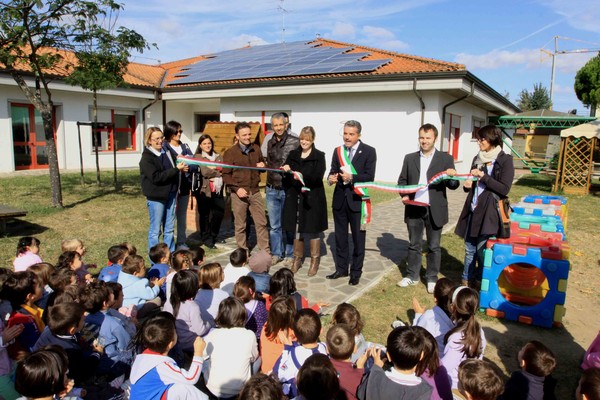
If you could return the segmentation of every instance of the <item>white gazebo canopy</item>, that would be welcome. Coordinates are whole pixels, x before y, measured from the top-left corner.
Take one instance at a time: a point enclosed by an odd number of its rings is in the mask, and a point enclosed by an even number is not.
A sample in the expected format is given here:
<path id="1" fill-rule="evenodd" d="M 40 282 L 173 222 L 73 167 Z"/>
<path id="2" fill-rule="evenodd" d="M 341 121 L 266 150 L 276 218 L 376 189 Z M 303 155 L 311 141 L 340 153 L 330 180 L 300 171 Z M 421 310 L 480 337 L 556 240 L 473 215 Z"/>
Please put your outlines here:
<path id="1" fill-rule="evenodd" d="M 584 137 L 590 139 L 595 137 L 600 139 L 600 120 L 596 120 L 591 122 L 583 124 L 570 128 L 562 130 L 560 136 L 563 137 L 570 137 L 572 136 L 577 138 Z"/>

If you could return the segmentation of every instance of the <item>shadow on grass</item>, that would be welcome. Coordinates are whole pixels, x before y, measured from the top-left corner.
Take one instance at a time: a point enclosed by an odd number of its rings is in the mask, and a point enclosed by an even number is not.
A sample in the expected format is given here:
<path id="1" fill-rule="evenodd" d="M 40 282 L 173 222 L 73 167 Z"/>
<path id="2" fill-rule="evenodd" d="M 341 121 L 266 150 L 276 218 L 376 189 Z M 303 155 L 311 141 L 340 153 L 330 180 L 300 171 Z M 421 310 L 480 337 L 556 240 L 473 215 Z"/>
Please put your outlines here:
<path id="1" fill-rule="evenodd" d="M 38 224 L 32 223 L 28 221 L 18 219 L 14 219 L 6 222 L 6 229 L 1 236 L 6 237 L 15 237 L 32 236 L 40 234 L 48 230 L 49 228 Z"/>
<path id="2" fill-rule="evenodd" d="M 579 379 L 580 373 L 579 365 L 585 351 L 580 345 L 575 342 L 574 338 L 568 330 L 563 327 L 548 329 L 515 322 L 502 319 L 498 319 L 504 329 L 494 329 L 490 327 L 483 327 L 487 342 L 496 348 L 499 362 L 509 374 L 520 369 L 517 357 L 518 353 L 524 345 L 533 340 L 541 341 L 553 352 L 557 360 L 557 367 L 553 374 L 556 377 L 560 377 L 555 390 L 556 398 L 562 399 L 573 398 L 574 390 Z"/>

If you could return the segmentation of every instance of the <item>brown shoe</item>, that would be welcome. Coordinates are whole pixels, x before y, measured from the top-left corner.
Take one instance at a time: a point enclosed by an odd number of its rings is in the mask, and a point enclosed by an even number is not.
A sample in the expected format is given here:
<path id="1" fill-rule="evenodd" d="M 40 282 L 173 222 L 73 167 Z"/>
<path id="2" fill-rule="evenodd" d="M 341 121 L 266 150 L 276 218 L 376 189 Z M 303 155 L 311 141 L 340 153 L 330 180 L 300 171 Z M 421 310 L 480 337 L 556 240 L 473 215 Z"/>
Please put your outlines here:
<path id="1" fill-rule="evenodd" d="M 294 239 L 293 246 L 293 252 L 294 256 L 292 265 L 291 270 L 294 274 L 302 267 L 302 259 L 304 251 L 304 241 L 300 239 Z"/>
<path id="2" fill-rule="evenodd" d="M 310 242 L 310 246 L 311 262 L 310 267 L 308 272 L 308 276 L 313 276 L 317 274 L 320 262 L 320 239 L 312 239 Z"/>

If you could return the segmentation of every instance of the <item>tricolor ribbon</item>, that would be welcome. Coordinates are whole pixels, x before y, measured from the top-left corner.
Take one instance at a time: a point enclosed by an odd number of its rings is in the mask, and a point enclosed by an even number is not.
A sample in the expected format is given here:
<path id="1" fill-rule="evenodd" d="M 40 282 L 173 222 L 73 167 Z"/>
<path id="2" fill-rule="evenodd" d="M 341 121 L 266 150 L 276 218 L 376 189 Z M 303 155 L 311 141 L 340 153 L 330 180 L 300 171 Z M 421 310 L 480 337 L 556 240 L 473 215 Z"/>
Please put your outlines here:
<path id="1" fill-rule="evenodd" d="M 478 180 L 470 174 L 459 174 L 452 176 L 448 175 L 443 171 L 433 176 L 426 184 L 414 185 L 408 185 L 402 186 L 378 182 L 362 182 L 354 184 L 355 189 L 360 188 L 381 190 L 389 192 L 394 192 L 402 195 L 415 193 L 421 189 L 441 182 L 445 180 L 457 180 L 461 181 L 472 180 Z"/>
<path id="2" fill-rule="evenodd" d="M 359 184 L 354 184 L 353 187 L 354 192 L 360 196 L 362 201 L 361 206 L 361 225 L 365 225 L 371 222 L 371 213 L 372 209 L 370 197 L 369 196 L 368 187 L 364 186 L 359 186 Z M 336 150 L 341 167 L 342 171 L 347 172 L 345 171 L 349 169 L 353 176 L 357 174 L 357 173 L 348 156 L 345 146 L 339 146 Z"/>
<path id="3" fill-rule="evenodd" d="M 281 169 L 262 167 L 243 166 L 207 160 L 204 160 L 188 156 L 180 156 L 176 159 L 182 161 L 188 165 L 193 165 L 209 167 L 214 167 L 232 169 L 243 169 L 265 171 L 269 171 L 279 173 L 287 173 Z M 302 186 L 302 192 L 309 191 L 311 190 L 306 187 L 304 182 L 302 173 L 295 171 L 288 171 L 293 175 L 295 179 L 301 182 Z"/>

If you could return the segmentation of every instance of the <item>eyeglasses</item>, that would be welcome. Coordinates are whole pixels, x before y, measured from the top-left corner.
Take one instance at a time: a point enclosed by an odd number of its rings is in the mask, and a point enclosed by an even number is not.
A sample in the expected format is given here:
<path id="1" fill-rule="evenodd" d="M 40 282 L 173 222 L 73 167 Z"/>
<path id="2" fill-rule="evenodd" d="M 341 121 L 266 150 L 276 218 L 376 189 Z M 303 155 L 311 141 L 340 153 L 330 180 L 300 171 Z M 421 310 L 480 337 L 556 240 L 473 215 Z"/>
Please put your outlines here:
<path id="1" fill-rule="evenodd" d="M 156 142 L 160 142 L 164 141 L 164 136 L 160 136 L 162 137 L 152 138 L 150 139 L 151 141 Z"/>

